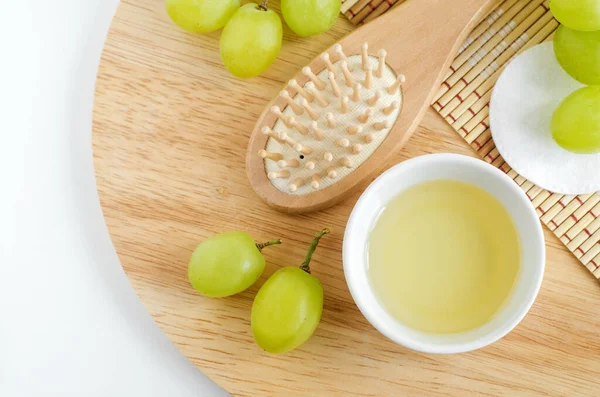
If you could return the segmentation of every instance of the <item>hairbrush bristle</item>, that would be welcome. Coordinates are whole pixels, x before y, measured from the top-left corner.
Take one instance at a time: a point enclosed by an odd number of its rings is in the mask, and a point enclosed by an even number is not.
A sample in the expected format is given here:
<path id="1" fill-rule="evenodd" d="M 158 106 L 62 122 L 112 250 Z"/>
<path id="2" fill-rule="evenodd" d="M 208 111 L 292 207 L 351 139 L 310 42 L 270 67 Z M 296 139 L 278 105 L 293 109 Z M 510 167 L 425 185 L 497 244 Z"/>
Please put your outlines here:
<path id="1" fill-rule="evenodd" d="M 385 90 L 391 95 L 398 91 L 399 87 L 405 82 L 405 78 L 403 75 L 399 75 L 392 85 L 391 85 Z"/>
<path id="2" fill-rule="evenodd" d="M 385 66 L 385 59 L 387 55 L 387 53 L 384 49 L 380 49 L 378 52 L 379 59 L 378 60 L 378 66 L 377 70 L 376 75 L 379 79 L 383 77 L 383 73 Z"/>
<path id="3" fill-rule="evenodd" d="M 348 67 L 348 65 L 346 61 L 341 61 L 340 63 L 343 75 L 344 75 L 345 83 L 346 86 L 351 87 L 353 86 L 355 82 L 351 72 Z"/>
<path id="4" fill-rule="evenodd" d="M 290 106 L 296 115 L 300 115 L 303 114 L 304 110 L 302 106 L 295 102 L 289 94 L 287 90 L 282 90 L 280 93 L 280 97 L 284 98 L 284 99 L 288 105 L 289 106 Z"/>
<path id="5" fill-rule="evenodd" d="M 366 71 L 368 66 L 369 61 L 368 50 L 368 43 L 366 42 L 362 44 L 361 49 L 361 64 L 363 71 Z"/>
<path id="6" fill-rule="evenodd" d="M 314 74 L 309 66 L 305 66 L 302 70 L 303 74 L 309 78 L 312 82 L 319 90 L 323 90 L 326 88 L 326 84 L 322 81 Z"/>
<path id="7" fill-rule="evenodd" d="M 326 117 L 327 123 L 329 128 L 335 128 L 337 124 L 334 116 L 332 113 L 328 112 L 326 115 Z"/>
<path id="8" fill-rule="evenodd" d="M 276 161 L 283 159 L 283 155 L 281 153 L 267 152 L 266 150 L 262 149 L 258 153 L 261 158 Z"/>
<path id="9" fill-rule="evenodd" d="M 382 112 L 386 115 L 387 115 L 391 114 L 394 110 L 398 110 L 400 107 L 400 103 L 399 101 L 395 101 L 386 107 L 382 109 Z"/>
<path id="10" fill-rule="evenodd" d="M 300 164 L 299 160 L 295 159 L 290 159 L 288 160 L 279 160 L 277 163 L 277 165 L 281 168 L 297 168 Z"/>
<path id="11" fill-rule="evenodd" d="M 388 53 L 381 48 L 375 56 L 369 55 L 369 45 L 365 43 L 351 55 L 346 55 L 339 44 L 334 45 L 331 52 L 322 53 L 316 62 L 302 68 L 299 78 L 290 80 L 287 88 L 281 91 L 275 105 L 270 110 L 276 120 L 274 124 L 262 126 L 261 132 L 268 137 L 266 147 L 257 154 L 263 159 L 268 178 L 277 189 L 288 194 L 306 194 L 329 186 L 349 175 L 365 161 L 384 140 L 399 116 L 402 102 L 402 92 L 401 87 L 405 80 L 404 75 L 397 75 L 385 62 Z"/>
<path id="12" fill-rule="evenodd" d="M 327 53 L 323 53 L 322 55 L 321 53 L 320 59 L 323 60 L 326 65 L 326 66 L 330 73 L 331 72 L 335 74 L 335 69 L 333 64 L 331 63 L 329 54 Z"/>

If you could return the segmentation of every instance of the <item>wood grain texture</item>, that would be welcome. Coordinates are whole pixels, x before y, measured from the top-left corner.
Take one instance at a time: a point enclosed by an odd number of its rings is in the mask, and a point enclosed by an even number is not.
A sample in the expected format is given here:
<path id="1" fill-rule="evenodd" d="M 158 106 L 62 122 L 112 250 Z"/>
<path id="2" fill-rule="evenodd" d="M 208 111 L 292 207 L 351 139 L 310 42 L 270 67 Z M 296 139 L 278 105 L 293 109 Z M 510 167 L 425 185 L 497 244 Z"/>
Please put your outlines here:
<path id="1" fill-rule="evenodd" d="M 369 325 L 353 303 L 344 280 L 341 257 L 342 238 L 346 220 L 359 194 L 328 210 L 309 215 L 289 216 L 270 209 L 251 189 L 244 168 L 246 145 L 257 117 L 282 86 L 302 66 L 353 28 L 342 16 L 330 32 L 315 39 L 300 39 L 286 30 L 282 52 L 275 64 L 260 78 L 244 81 L 230 77 L 222 66 L 218 54 L 218 33 L 201 36 L 184 33 L 168 20 L 161 0 L 128 0 L 121 3 L 109 35 L 98 74 L 93 139 L 97 181 L 103 210 L 116 249 L 130 282 L 153 317 L 180 350 L 217 383 L 236 396 L 598 396 L 600 385 L 600 286 L 550 232 L 546 231 L 548 261 L 543 286 L 531 311 L 515 331 L 497 343 L 476 352 L 451 356 L 436 356 L 411 352 L 390 342 Z M 300 264 L 313 232 L 325 226 L 332 229 L 313 258 L 313 274 L 323 282 L 325 297 L 323 319 L 312 339 L 297 350 L 282 356 L 266 355 L 253 342 L 249 322 L 252 299 L 266 278 L 281 266 Z M 264 251 L 268 262 L 265 273 L 255 285 L 243 293 L 227 299 L 210 299 L 197 295 L 187 282 L 187 261 L 196 244 L 212 234 L 234 229 L 248 230 L 258 240 L 281 236 L 285 244 Z M 422 154 L 438 152 L 476 153 L 431 109 L 403 150 L 392 156 L 389 165 Z"/>

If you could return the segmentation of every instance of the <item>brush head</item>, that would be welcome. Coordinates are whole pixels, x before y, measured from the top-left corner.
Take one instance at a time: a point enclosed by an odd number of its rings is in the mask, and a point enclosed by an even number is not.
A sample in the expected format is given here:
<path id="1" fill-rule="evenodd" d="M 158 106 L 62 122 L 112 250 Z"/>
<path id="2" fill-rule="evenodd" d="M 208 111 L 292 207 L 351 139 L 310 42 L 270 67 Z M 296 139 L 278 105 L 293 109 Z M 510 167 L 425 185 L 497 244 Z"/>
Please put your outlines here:
<path id="1" fill-rule="evenodd" d="M 294 78 L 280 94 L 284 104 L 272 106 L 271 111 L 277 118 L 269 125 L 262 125 L 260 129 L 274 132 L 266 142 L 264 149 L 267 153 L 280 154 L 263 157 L 265 172 L 274 188 L 286 194 L 302 196 L 327 188 L 347 177 L 351 178 L 354 170 L 367 160 L 385 139 L 400 114 L 402 99 L 401 85 L 405 78 L 397 74 L 385 63 L 386 51 L 381 49 L 376 57 L 368 54 L 368 45 L 364 43 L 357 54 L 345 55 L 341 46 L 336 45 L 331 53 L 323 53 L 319 58 L 324 61 L 324 66 L 318 71 L 306 65 L 301 71 L 306 83 L 301 84 Z M 289 178 L 283 178 L 279 172 L 282 168 L 289 171 Z M 272 160 L 280 157 L 284 160 Z"/>
<path id="2" fill-rule="evenodd" d="M 336 157 L 324 165 L 319 162 L 311 172 L 319 172 L 320 180 L 313 184 L 306 167 L 299 167 L 293 178 L 272 180 L 266 178 L 273 161 L 257 156 L 259 149 L 280 149 L 283 155 L 296 155 L 287 147 L 278 147 L 273 135 L 259 133 L 262 126 L 285 130 L 279 118 L 267 110 L 261 115 L 251 136 L 246 158 L 247 172 L 252 188 L 266 203 L 279 210 L 290 213 L 300 213 L 324 209 L 342 200 L 363 187 L 384 168 L 390 156 L 401 148 L 415 131 L 440 84 L 440 80 L 472 28 L 496 4 L 498 0 L 459 0 L 452 2 L 431 1 L 427 2 L 407 1 L 372 22 L 354 31 L 308 64 L 311 73 L 303 74 L 301 70 L 293 77 L 294 81 L 286 89 L 293 100 L 298 101 L 298 94 L 306 99 L 314 114 L 314 119 L 327 135 L 322 141 L 305 139 L 290 132 L 300 146 L 312 149 L 311 158 L 323 159 L 326 150 Z M 352 136 L 350 147 L 343 148 L 331 143 L 343 136 L 369 105 L 376 109 L 363 126 L 363 131 Z M 327 87 L 319 93 L 323 98 L 317 99 L 315 90 L 309 87 L 314 77 L 325 83 Z M 269 105 L 277 105 L 285 112 L 293 111 L 284 97 L 276 96 Z M 354 82 L 360 83 L 359 94 L 360 100 L 356 102 L 352 100 Z M 291 192 L 286 187 L 297 178 L 303 178 L 304 184 L 294 183 L 295 191 Z M 332 113 L 335 119 L 322 121 L 322 114 Z M 330 86 L 333 80 L 339 88 L 338 96 Z M 295 117 L 298 122 L 306 122 L 303 110 L 303 115 Z M 375 45 L 362 46 L 367 39 L 372 39 Z M 381 130 L 374 129 L 372 123 L 380 123 Z M 389 129 L 382 118 L 390 119 Z M 334 73 L 335 80 L 329 79 L 329 72 Z M 400 72 L 408 76 L 405 84 Z M 381 90 L 380 99 L 375 94 L 376 90 Z M 395 50 L 387 52 L 382 47 Z M 398 105 L 390 106 L 397 101 Z"/>

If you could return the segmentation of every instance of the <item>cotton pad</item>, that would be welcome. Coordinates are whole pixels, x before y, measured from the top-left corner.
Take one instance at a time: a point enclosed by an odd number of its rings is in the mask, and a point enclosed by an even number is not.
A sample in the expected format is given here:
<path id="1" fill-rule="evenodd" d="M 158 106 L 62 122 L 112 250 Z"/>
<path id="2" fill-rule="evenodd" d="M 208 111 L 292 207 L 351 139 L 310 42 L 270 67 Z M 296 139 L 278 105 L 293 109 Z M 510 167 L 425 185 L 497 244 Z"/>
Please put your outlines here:
<path id="1" fill-rule="evenodd" d="M 540 187 L 552 192 L 571 195 L 592 193 L 600 190 L 600 154 L 576 154 L 563 149 L 553 140 L 550 128 L 552 114 L 561 101 L 574 91 L 584 86 L 565 73 L 556 60 L 551 42 L 547 42 L 531 48 L 520 55 L 511 62 L 500 76 L 493 90 L 490 105 L 490 126 L 493 139 L 499 152 L 506 162 L 519 174 Z"/>

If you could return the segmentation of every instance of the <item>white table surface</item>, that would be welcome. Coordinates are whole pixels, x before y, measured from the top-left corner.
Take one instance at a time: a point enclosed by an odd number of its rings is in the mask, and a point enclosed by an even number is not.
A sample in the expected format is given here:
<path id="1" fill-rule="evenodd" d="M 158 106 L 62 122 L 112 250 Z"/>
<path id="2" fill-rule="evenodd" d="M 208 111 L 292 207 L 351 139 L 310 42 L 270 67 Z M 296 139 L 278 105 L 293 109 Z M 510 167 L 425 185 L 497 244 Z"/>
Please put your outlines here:
<path id="1" fill-rule="evenodd" d="M 132 290 L 115 253 L 102 216 L 94 180 L 91 146 L 91 117 L 95 76 L 104 39 L 117 4 L 117 0 L 1 0 L 0 5 L 0 396 L 13 397 L 58 396 L 178 396 L 224 396 L 228 395 L 198 371 L 172 344 L 155 324 Z"/>

